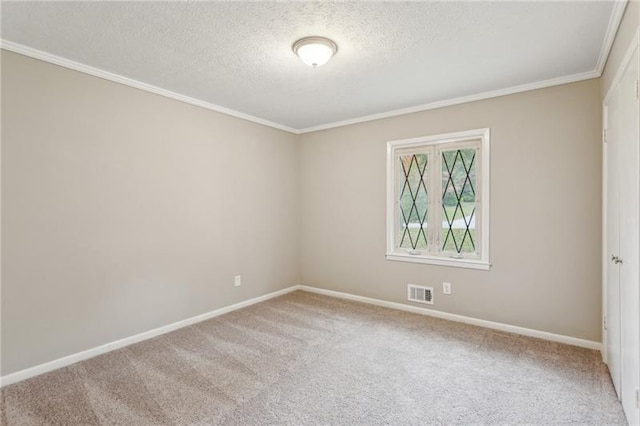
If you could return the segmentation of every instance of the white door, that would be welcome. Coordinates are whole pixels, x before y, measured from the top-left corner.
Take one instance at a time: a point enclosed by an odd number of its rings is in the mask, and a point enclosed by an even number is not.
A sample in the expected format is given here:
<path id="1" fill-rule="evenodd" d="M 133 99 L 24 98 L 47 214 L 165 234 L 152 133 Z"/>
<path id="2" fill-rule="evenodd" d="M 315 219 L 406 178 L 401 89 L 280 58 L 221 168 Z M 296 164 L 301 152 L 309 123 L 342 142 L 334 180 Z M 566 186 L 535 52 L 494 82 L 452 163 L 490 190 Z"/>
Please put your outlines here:
<path id="1" fill-rule="evenodd" d="M 619 159 L 619 229 L 620 285 L 621 361 L 621 379 L 620 399 L 630 424 L 635 425 L 639 424 L 638 408 L 636 404 L 636 390 L 639 386 L 640 374 L 640 328 L 639 305 L 640 297 L 638 260 L 639 262 L 639 234 L 638 221 L 640 217 L 638 208 L 639 200 L 639 168 L 638 123 L 640 115 L 636 86 L 638 78 L 638 52 L 637 48 L 620 82 Z"/>
<path id="2" fill-rule="evenodd" d="M 606 152 L 606 233 L 607 278 L 606 295 L 606 355 L 614 386 L 623 406 L 627 419 L 631 425 L 640 425 L 640 417 L 637 405 L 637 390 L 640 384 L 640 231 L 640 171 L 639 123 L 640 115 L 638 95 L 639 63 L 637 43 L 622 73 L 606 100 L 605 106 Z"/>
<path id="3" fill-rule="evenodd" d="M 606 168 L 607 172 L 606 195 L 607 238 L 606 243 L 607 268 L 606 309 L 606 356 L 607 362 L 616 393 L 620 395 L 621 365 L 620 314 L 620 296 L 619 277 L 620 267 L 614 262 L 619 255 L 618 199 L 618 161 L 619 161 L 617 132 L 618 126 L 614 124 L 619 116 L 618 99 L 619 89 L 616 89 L 606 107 Z"/>

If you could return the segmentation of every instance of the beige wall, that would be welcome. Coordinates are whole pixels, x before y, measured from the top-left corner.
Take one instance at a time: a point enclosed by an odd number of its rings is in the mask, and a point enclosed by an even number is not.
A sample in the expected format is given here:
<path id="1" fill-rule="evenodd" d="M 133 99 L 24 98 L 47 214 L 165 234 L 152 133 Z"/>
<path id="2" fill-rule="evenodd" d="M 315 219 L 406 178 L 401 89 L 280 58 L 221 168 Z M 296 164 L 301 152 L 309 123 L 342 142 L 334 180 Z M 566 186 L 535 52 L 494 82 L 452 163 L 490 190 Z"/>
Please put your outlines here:
<path id="1" fill-rule="evenodd" d="M 613 79 L 631 43 L 632 39 L 636 33 L 640 24 L 640 0 L 630 0 L 628 3 L 613 44 L 601 79 L 601 92 L 603 99 L 611 85 Z"/>
<path id="2" fill-rule="evenodd" d="M 298 136 L 226 116 L 4 51 L 2 55 L 2 375 L 299 283 L 405 303 L 407 283 L 433 285 L 437 291 L 433 309 L 598 341 L 600 337 L 600 222 L 601 218 L 600 85 L 598 79 Z M 391 140 L 484 127 L 492 128 L 491 272 L 385 261 L 385 142 Z M 453 296 L 441 295 L 441 281 L 453 282 Z M 243 287 L 233 288 L 233 275 L 243 275 Z"/>
<path id="3" fill-rule="evenodd" d="M 576 83 L 302 135 L 300 142 L 300 161 L 302 233 L 300 237 L 302 282 L 306 284 L 406 304 L 406 284 L 410 283 L 435 286 L 435 302 L 433 309 L 596 341 L 600 340 L 601 290 L 601 148 L 600 144 L 601 116 L 599 80 Z M 385 141 L 485 127 L 491 128 L 491 271 L 482 271 L 389 261 L 385 260 Z M 441 292 L 443 280 L 453 283 L 453 296 L 444 296 Z"/>
<path id="4" fill-rule="evenodd" d="M 297 136 L 244 121 L 11 53 L 2 52 L 2 375 L 299 283 L 296 248 Z M 233 288 L 233 275 L 242 274 L 243 287 Z"/>

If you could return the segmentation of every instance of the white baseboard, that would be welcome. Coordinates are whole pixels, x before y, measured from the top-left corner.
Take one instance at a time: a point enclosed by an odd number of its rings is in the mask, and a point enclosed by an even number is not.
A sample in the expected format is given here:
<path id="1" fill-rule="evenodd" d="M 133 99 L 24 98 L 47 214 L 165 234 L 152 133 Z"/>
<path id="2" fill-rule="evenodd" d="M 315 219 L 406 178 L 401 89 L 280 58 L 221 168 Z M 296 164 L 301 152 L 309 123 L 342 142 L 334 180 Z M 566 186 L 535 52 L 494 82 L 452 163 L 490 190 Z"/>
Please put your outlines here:
<path id="1" fill-rule="evenodd" d="M 403 311 L 459 322 L 511 333 L 597 350 L 601 350 L 601 343 L 542 331 L 453 314 L 430 309 L 356 295 L 304 285 L 297 285 L 241 302 L 138 334 L 67 356 L 45 363 L 0 377 L 0 387 L 12 384 L 42 374 L 151 338 L 249 306 L 261 302 L 298 290 L 340 298 Z"/>
<path id="2" fill-rule="evenodd" d="M 482 327 L 546 340 L 580 347 L 597 350 L 601 350 L 601 343 L 593 341 L 557 334 L 501 323 L 448 313 L 431 309 L 414 306 L 372 298 L 336 291 L 323 289 L 305 285 L 299 285 L 297 289 L 310 292 L 379 306 L 443 319 Z"/>
<path id="3" fill-rule="evenodd" d="M 0 387 L 8 385 L 67 366 L 129 345 L 161 335 L 215 317 L 264 301 L 280 296 L 293 291 L 297 290 L 300 286 L 293 286 L 288 288 L 270 293 L 199 315 L 164 326 L 115 341 L 103 345 L 70 355 L 42 364 L 0 377 Z"/>

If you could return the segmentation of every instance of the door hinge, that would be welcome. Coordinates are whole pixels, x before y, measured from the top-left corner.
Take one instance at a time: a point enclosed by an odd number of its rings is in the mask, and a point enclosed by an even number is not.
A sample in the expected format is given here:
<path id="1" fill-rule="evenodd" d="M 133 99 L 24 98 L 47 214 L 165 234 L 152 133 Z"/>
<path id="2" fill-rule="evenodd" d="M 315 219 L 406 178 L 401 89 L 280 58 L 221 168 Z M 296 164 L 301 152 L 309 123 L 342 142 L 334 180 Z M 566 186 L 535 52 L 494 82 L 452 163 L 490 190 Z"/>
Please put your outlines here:
<path id="1" fill-rule="evenodd" d="M 638 100 L 639 98 L 639 88 L 640 80 L 635 80 L 635 99 Z"/>
<path id="2" fill-rule="evenodd" d="M 607 330 L 607 317 L 605 316 L 603 316 L 603 326 L 604 330 Z"/>
<path id="3" fill-rule="evenodd" d="M 635 400 L 636 406 L 636 408 L 640 408 L 640 389 L 638 388 L 635 389 L 636 402 Z"/>
<path id="4" fill-rule="evenodd" d="M 606 143 L 607 143 L 607 129 L 603 129 L 603 142 Z"/>

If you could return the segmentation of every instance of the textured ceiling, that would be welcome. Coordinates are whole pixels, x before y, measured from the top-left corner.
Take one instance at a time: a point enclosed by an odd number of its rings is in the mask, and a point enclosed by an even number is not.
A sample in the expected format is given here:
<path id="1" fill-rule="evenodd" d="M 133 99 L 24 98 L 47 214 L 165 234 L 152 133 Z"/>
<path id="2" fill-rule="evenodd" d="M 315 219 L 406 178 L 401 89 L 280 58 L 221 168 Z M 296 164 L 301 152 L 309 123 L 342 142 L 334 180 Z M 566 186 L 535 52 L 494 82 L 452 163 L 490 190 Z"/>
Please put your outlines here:
<path id="1" fill-rule="evenodd" d="M 305 3 L 169 2 L 2 2 L 1 39 L 19 44 L 210 103 L 294 128 L 302 129 L 520 85 L 596 71 L 614 7 L 614 2 L 375 2 Z M 315 70 L 303 64 L 291 51 L 292 43 L 303 36 L 320 35 L 334 39 L 340 51 L 328 64 Z"/>

